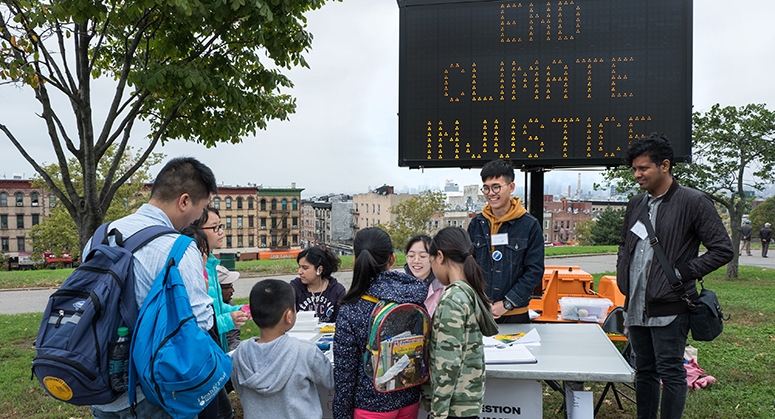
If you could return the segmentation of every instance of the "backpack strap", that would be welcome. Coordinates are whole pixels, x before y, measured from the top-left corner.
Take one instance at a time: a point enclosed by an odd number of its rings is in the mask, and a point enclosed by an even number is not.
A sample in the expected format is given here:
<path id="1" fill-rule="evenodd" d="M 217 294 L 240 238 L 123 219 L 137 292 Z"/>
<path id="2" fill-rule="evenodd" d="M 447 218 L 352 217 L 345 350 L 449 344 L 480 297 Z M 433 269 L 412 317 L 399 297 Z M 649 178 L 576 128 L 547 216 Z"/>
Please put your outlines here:
<path id="1" fill-rule="evenodd" d="M 366 296 L 365 294 L 361 296 L 361 299 L 375 303 L 375 304 L 379 302 L 379 300 L 375 297 L 367 295 Z"/>
<path id="2" fill-rule="evenodd" d="M 124 247 L 132 253 L 136 252 L 144 246 L 159 237 L 168 234 L 180 234 L 180 232 L 168 227 L 160 225 L 153 225 L 144 228 L 135 233 L 124 241 Z"/>

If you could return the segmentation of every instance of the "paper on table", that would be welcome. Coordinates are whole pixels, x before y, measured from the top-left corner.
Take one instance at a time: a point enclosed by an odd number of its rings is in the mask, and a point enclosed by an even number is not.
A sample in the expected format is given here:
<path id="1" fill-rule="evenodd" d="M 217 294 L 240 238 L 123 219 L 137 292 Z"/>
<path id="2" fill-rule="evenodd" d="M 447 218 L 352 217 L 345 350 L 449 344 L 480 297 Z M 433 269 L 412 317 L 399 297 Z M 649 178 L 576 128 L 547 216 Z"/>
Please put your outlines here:
<path id="1" fill-rule="evenodd" d="M 533 363 L 538 362 L 527 347 L 523 345 L 510 345 L 512 346 L 498 347 L 484 347 L 486 365 L 487 364 L 510 364 Z"/>
<path id="2" fill-rule="evenodd" d="M 541 339 L 536 329 L 532 329 L 523 336 L 509 345 L 537 346 L 541 346 Z M 486 347 L 491 347 L 502 346 L 507 345 L 502 342 L 492 337 L 483 337 L 483 345 Z"/>

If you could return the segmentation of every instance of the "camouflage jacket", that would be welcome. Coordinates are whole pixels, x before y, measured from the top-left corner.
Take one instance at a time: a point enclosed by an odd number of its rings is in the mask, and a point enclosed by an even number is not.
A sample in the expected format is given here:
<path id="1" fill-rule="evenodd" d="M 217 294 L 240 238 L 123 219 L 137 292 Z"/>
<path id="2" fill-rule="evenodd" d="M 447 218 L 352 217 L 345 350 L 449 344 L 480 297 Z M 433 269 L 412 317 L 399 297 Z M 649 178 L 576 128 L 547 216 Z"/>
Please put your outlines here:
<path id="1" fill-rule="evenodd" d="M 497 333 L 497 326 L 488 307 L 480 300 L 467 282 L 458 281 L 449 285 L 443 294 L 434 313 L 431 330 L 429 348 L 430 380 L 422 389 L 424 404 L 433 418 L 478 416 L 481 412 L 485 388 L 485 369 L 484 348 L 482 342 L 483 334 L 489 336 Z"/>

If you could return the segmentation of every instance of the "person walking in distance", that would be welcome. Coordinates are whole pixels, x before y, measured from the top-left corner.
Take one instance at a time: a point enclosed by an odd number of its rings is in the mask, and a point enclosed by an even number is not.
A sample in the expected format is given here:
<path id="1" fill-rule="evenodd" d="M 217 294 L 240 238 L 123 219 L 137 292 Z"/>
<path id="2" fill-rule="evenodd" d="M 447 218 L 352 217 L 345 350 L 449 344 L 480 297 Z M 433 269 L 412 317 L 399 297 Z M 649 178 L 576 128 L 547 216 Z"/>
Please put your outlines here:
<path id="1" fill-rule="evenodd" d="M 746 220 L 744 224 L 741 228 L 741 237 L 742 245 L 740 249 L 740 254 L 744 249 L 749 257 L 751 253 L 750 247 L 751 241 L 752 228 L 750 224 L 750 220 Z"/>
<path id="2" fill-rule="evenodd" d="M 761 240 L 762 244 L 762 257 L 767 258 L 768 249 L 772 236 L 772 232 L 770 228 L 771 225 L 768 221 L 764 226 L 759 232 L 759 236 Z"/>

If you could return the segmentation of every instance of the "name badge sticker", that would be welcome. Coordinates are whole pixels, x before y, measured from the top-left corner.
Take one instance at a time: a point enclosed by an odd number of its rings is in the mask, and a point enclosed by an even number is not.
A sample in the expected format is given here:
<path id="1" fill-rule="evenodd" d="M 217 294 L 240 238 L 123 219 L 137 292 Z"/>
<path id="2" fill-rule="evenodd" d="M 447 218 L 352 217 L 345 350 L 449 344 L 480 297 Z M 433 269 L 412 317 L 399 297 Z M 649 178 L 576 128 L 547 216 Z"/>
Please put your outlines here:
<path id="1" fill-rule="evenodd" d="M 635 234 L 642 240 L 644 240 L 648 238 L 648 233 L 646 228 L 644 224 L 639 220 L 637 220 L 635 224 L 632 226 L 630 230 Z"/>
<path id="2" fill-rule="evenodd" d="M 506 233 L 502 233 L 500 234 L 496 234 L 492 236 L 492 246 L 503 245 L 508 245 L 508 234 Z"/>

